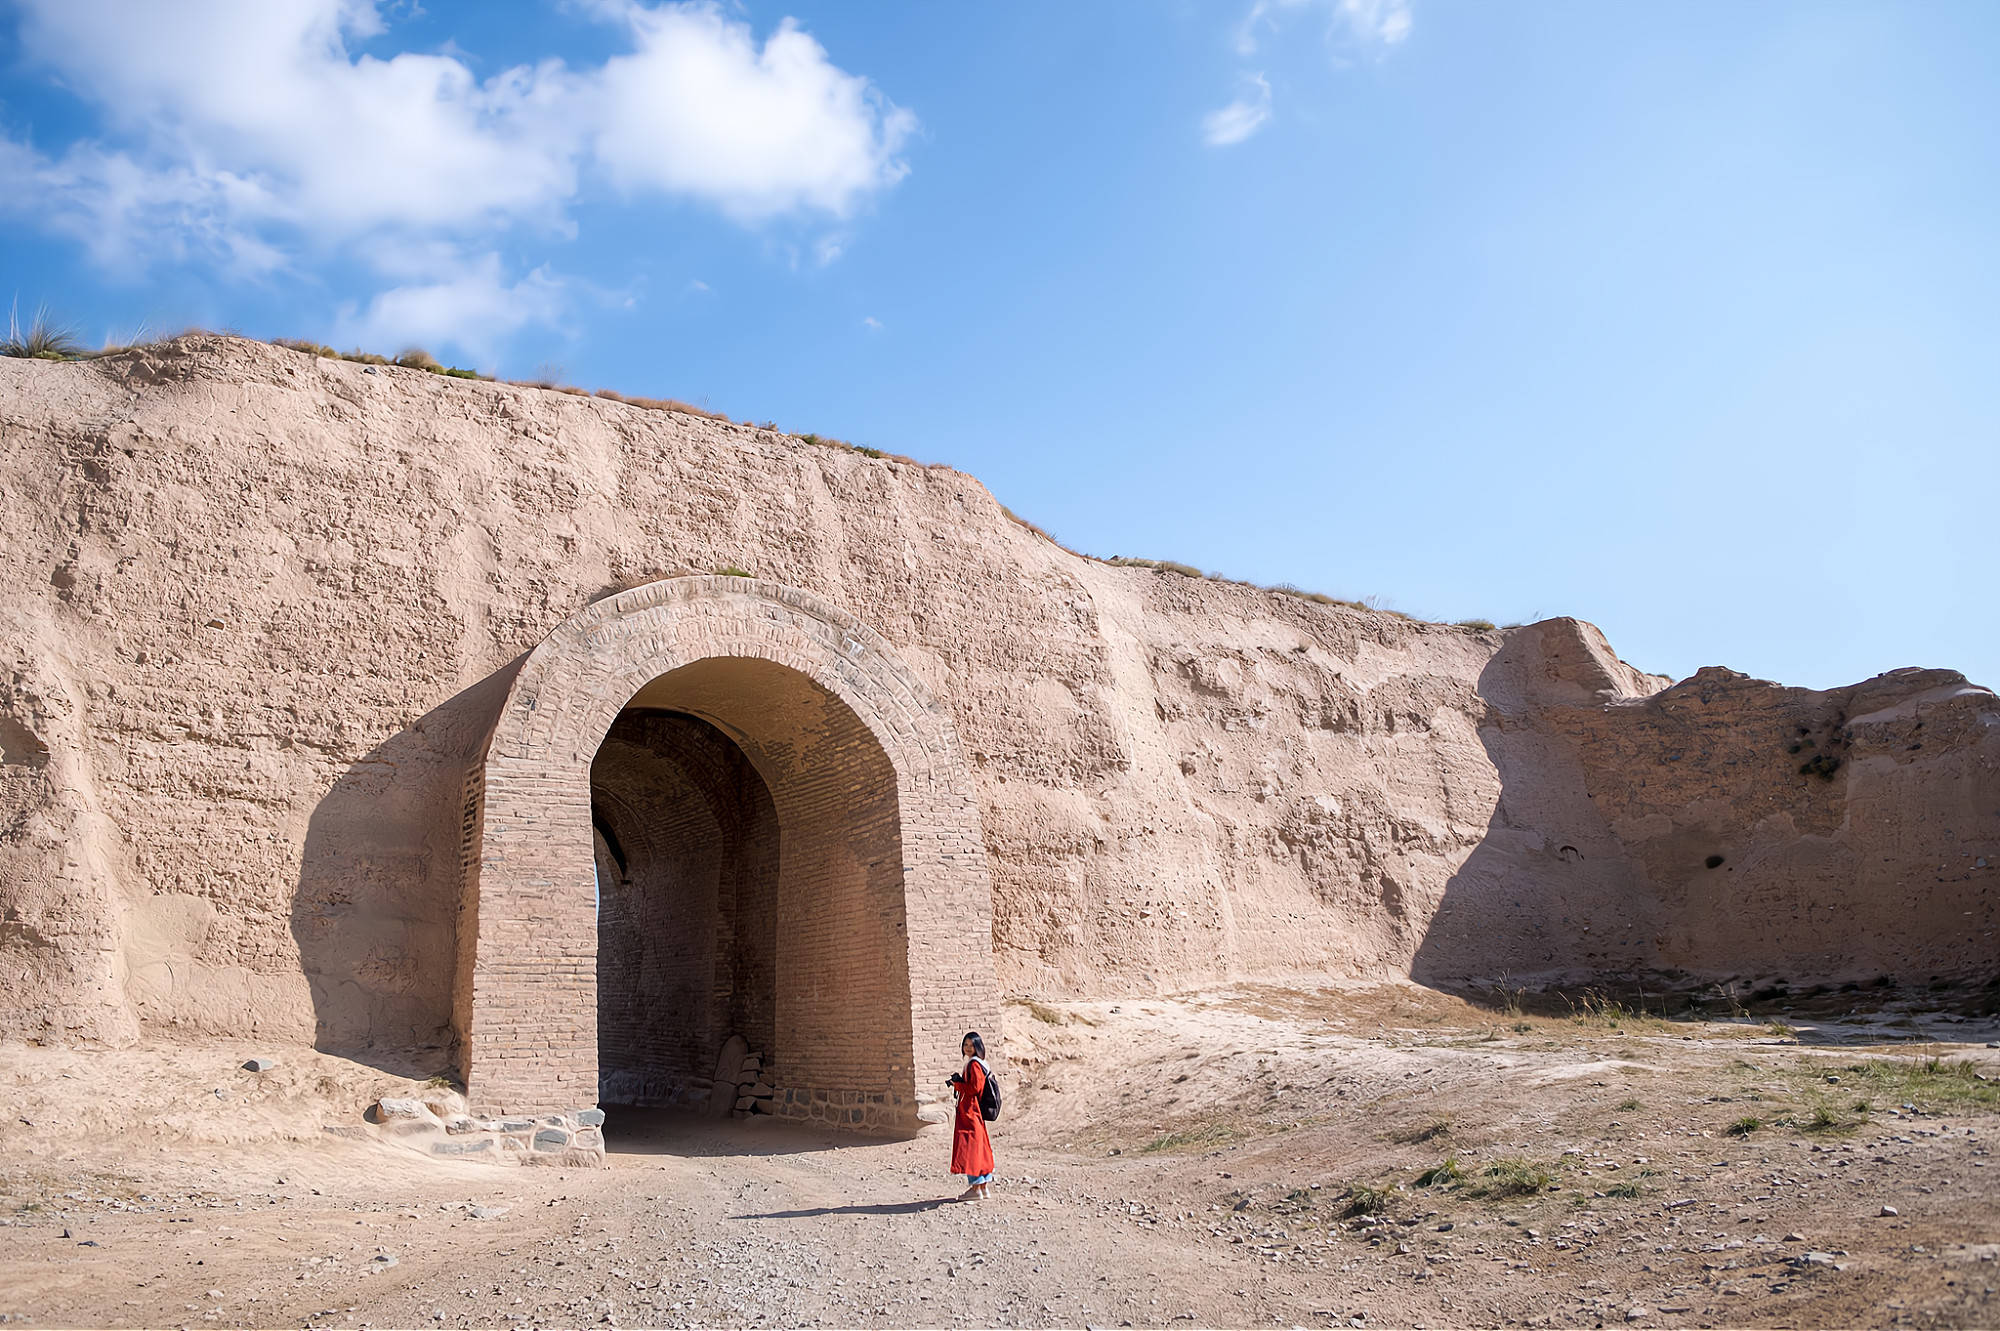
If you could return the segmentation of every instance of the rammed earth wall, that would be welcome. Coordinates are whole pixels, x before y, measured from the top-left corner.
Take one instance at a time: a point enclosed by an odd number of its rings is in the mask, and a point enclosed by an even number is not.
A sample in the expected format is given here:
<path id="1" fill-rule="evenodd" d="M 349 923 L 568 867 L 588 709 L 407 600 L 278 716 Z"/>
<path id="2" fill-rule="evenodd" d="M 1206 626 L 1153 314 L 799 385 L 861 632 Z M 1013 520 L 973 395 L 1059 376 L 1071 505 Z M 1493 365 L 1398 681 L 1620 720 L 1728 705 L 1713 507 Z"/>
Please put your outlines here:
<path id="1" fill-rule="evenodd" d="M 891 1043 L 829 1026 L 883 1082 L 859 1088 L 801 1065 L 783 1087 L 832 1113 L 856 1093 L 921 1097 L 964 1026 L 990 1022 L 995 993 L 1131 993 L 1256 978 L 1411 974 L 1443 986 L 1660 973 L 1690 986 L 1763 976 L 1807 983 L 1983 984 L 1995 974 L 2000 828 L 2000 703 L 1949 671 L 1902 673 L 1823 695 L 1712 673 L 1673 688 L 1621 664 L 1591 627 L 1562 619 L 1505 633 L 1475 632 L 1077 557 L 1013 523 L 974 479 L 739 426 L 539 390 L 331 362 L 234 339 L 197 337 L 88 364 L 0 361 L 0 1025 L 11 1038 L 80 1042 L 261 1031 L 429 1067 L 467 1056 L 475 1078 L 568 1108 L 589 1102 L 592 971 L 575 898 L 594 840 L 581 795 L 591 748 L 648 669 L 694 659 L 673 630 L 640 656 L 605 667 L 584 640 L 666 611 L 647 585 L 741 566 L 791 624 L 792 644 L 748 656 L 813 684 L 785 706 L 845 708 L 895 771 L 896 826 L 919 885 L 976 851 L 990 883 L 990 919 L 945 888 L 904 887 L 910 952 L 951 961 L 855 977 L 873 1007 L 910 998 Z M 896 924 L 881 865 L 837 865 L 847 920 L 877 958 Z M 869 660 L 894 660 L 930 703 L 878 701 L 842 666 L 836 626 L 853 624 Z M 547 862 L 520 876 L 486 858 L 498 816 L 536 819 Z M 668 710 L 739 707 L 756 681 L 695 674 Z M 898 709 L 950 723 L 961 765 L 941 779 L 932 746 L 899 730 Z M 516 915 L 460 917 L 467 879 L 506 884 Z M 796 817 L 854 792 L 799 780 Z M 556 957 L 533 975 L 503 970 L 507 955 Z M 551 673 L 532 656 L 553 640 L 568 664 Z M 548 1019 L 508 1005 L 549 990 Z M 848 976 L 859 963 L 828 941 L 828 965 Z M 546 694 L 567 710 L 524 716 Z"/>

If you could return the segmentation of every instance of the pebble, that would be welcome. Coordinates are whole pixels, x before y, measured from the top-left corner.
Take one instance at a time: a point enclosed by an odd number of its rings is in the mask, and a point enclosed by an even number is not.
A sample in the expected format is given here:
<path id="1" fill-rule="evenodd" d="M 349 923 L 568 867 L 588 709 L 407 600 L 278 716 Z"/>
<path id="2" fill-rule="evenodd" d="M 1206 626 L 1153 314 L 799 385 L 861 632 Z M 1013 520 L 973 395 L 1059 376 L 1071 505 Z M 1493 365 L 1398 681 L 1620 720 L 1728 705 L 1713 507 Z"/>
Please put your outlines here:
<path id="1" fill-rule="evenodd" d="M 1650 1310 L 1643 1306 L 1636 1305 L 1627 1309 L 1625 1316 L 1627 1323 L 1641 1320 L 1651 1316 Z"/>
<path id="2" fill-rule="evenodd" d="M 1895 1217 L 1899 1215 L 1898 1209 L 1892 1205 L 1883 1205 L 1878 1214 L 1882 1217 Z"/>

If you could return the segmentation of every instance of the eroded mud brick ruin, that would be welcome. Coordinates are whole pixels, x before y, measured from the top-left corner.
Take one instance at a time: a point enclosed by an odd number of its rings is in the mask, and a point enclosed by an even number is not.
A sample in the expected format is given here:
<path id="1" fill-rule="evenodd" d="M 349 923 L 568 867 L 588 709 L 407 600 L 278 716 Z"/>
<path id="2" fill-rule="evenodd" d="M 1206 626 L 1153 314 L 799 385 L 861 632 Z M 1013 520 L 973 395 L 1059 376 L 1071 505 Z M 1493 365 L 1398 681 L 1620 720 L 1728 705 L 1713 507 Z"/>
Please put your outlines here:
<path id="1" fill-rule="evenodd" d="M 389 1068 L 456 1068 L 490 1150 L 574 1161 L 601 1151 L 599 1103 L 708 1105 L 883 1130 L 931 1119 L 963 1029 L 999 1030 L 1000 995 L 1146 994 L 1245 978 L 1405 977 L 1462 993 L 1488 986 L 1982 986 L 1995 980 L 2000 848 L 2000 699 L 1949 670 L 1902 670 L 1828 693 L 1781 687 L 1714 667 L 1676 684 L 1624 665 L 1592 626 L 1568 619 L 1485 632 L 1075 555 L 1014 521 L 972 477 L 743 425 L 562 393 L 333 361 L 232 338 L 197 336 L 88 363 L 0 362 L 0 912 L 0 1035 L 83 1046 L 198 1038 L 309 1042 Z"/>

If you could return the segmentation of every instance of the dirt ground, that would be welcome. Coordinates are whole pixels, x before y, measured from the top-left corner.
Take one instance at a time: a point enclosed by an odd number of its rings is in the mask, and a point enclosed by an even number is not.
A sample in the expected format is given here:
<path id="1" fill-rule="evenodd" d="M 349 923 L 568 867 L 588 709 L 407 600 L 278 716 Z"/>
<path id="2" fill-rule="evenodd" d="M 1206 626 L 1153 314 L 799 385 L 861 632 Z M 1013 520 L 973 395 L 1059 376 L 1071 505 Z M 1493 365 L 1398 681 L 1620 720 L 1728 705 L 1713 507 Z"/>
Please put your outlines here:
<path id="1" fill-rule="evenodd" d="M 2000 1326 L 1999 1021 L 1899 1008 L 1707 1022 L 1664 1021 L 1593 1001 L 1553 1015 L 1490 1010 L 1408 985 L 1310 989 L 1243 987 L 1165 1000 L 1009 1006 L 993 1199 L 957 1204 L 941 1129 L 904 1141 L 854 1141 L 767 1122 L 712 1122 L 614 1110 L 608 1170 L 515 1169 L 435 1161 L 396 1146 L 324 1133 L 407 1080 L 307 1050 L 184 1048 L 115 1053 L 10 1049 L 0 1054 L 12 1121 L 0 1145 L 0 1319 L 32 1326 L 1178 1326 Z M 251 1054 L 279 1060 L 261 1075 L 238 1067 Z"/>

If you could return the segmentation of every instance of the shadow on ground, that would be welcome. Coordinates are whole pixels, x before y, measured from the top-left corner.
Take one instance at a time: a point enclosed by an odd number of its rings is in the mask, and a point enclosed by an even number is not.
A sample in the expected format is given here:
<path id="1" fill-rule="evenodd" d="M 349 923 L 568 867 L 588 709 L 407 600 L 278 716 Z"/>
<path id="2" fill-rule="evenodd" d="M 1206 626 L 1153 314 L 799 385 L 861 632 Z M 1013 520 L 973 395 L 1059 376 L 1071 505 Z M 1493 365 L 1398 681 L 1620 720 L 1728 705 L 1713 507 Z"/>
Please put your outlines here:
<path id="1" fill-rule="evenodd" d="M 671 1110 L 606 1104 L 604 1132 L 610 1156 L 667 1156 L 687 1158 L 793 1155 L 906 1141 L 905 1137 L 840 1132 L 767 1118 L 719 1119 L 687 1109 Z"/>
<path id="2" fill-rule="evenodd" d="M 956 1198 L 934 1198 L 907 1202 L 818 1207 L 781 1211 L 741 1214 L 729 1218 L 739 1220 L 763 1220 L 808 1219 L 830 1216 L 852 1215 L 867 1216 L 890 1216 L 914 1214 L 931 1211 L 955 1202 Z"/>

